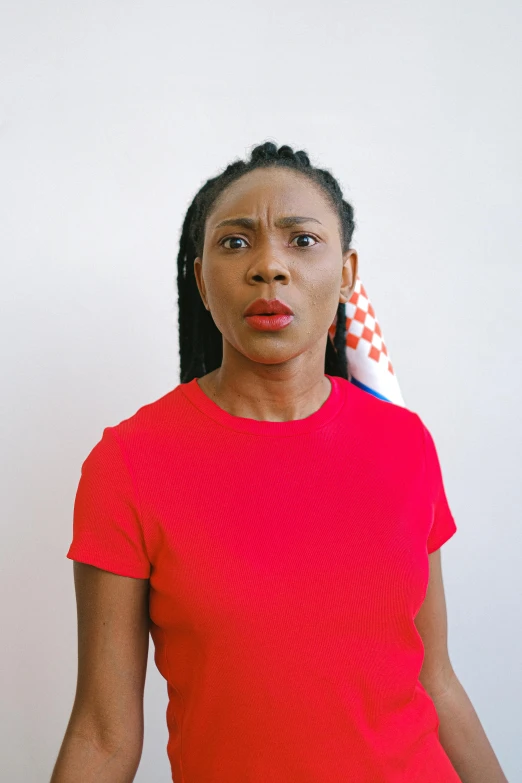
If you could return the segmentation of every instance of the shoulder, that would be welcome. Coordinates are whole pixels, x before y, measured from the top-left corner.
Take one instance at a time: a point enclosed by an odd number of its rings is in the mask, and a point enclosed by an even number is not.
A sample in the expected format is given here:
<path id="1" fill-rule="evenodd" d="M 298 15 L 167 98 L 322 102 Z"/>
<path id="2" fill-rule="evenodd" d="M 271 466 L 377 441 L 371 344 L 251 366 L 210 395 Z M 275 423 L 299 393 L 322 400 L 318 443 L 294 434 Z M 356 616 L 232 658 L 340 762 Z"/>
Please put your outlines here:
<path id="1" fill-rule="evenodd" d="M 352 410 L 353 415 L 360 416 L 368 425 L 382 431 L 384 436 L 386 431 L 401 434 L 403 438 L 410 435 L 420 443 L 422 423 L 418 413 L 400 404 L 391 401 L 369 390 L 364 389 L 350 381 L 340 378 L 340 384 L 345 387 L 348 409 Z"/>
<path id="2" fill-rule="evenodd" d="M 143 453 L 147 452 L 150 448 L 155 449 L 161 447 L 161 443 L 168 437 L 171 441 L 186 430 L 187 414 L 190 404 L 179 385 L 152 401 L 143 404 L 130 415 L 113 423 L 106 428 L 117 442 L 125 455 L 138 452 Z"/>

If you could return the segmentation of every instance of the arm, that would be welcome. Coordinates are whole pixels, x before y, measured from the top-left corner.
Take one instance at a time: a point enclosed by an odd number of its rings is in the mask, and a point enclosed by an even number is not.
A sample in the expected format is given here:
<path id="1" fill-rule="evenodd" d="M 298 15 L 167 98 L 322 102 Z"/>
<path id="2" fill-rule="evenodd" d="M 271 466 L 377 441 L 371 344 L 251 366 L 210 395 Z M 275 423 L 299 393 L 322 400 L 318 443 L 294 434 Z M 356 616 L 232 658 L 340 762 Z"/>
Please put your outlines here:
<path id="1" fill-rule="evenodd" d="M 50 783 L 130 783 L 134 780 L 141 756 L 143 743 L 143 700 L 149 641 L 148 580 L 120 576 L 84 563 L 74 562 L 74 570 L 78 623 L 78 673 L 76 693 L 71 715 L 52 775 Z"/>
<path id="2" fill-rule="evenodd" d="M 439 739 L 452 764 L 463 783 L 508 783 L 471 702 L 454 671 L 449 657 L 447 643 L 447 614 L 442 575 L 441 552 L 440 548 L 429 554 L 430 576 L 426 595 L 423 603 L 415 618 L 415 624 L 423 642 L 425 653 L 419 680 L 433 701 L 440 721 Z"/>
<path id="3" fill-rule="evenodd" d="M 440 721 L 439 732 L 439 739 L 460 778 L 463 783 L 508 783 L 476 712 L 466 692 L 455 674 L 446 691 L 432 697 Z"/>

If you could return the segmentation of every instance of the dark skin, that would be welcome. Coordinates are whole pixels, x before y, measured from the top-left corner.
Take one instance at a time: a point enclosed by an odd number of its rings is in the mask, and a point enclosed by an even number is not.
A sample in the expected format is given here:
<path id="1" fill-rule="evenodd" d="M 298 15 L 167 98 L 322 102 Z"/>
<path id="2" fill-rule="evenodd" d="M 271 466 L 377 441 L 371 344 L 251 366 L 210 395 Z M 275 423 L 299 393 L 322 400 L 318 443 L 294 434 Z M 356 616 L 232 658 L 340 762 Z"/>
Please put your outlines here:
<path id="1" fill-rule="evenodd" d="M 78 637 L 78 667 L 76 691 L 70 717 L 49 783 L 126 783 L 133 780 L 139 765 L 143 747 L 144 729 L 143 701 L 149 645 L 149 579 L 120 576 L 83 562 L 73 562 L 76 596 Z"/>
<path id="2" fill-rule="evenodd" d="M 352 248 L 343 254 L 338 216 L 320 187 L 298 172 L 272 167 L 249 172 L 230 185 L 219 197 L 206 221 L 203 258 L 195 258 L 194 271 L 201 298 L 223 336 L 223 359 L 221 367 L 199 378 L 198 383 L 207 396 L 232 415 L 267 421 L 288 421 L 307 417 L 320 408 L 329 396 L 331 385 L 323 372 L 327 333 L 335 317 L 339 302 L 348 302 L 354 290 L 358 272 L 358 255 Z M 244 309 L 258 297 L 280 299 L 292 307 L 294 320 L 283 329 L 273 332 L 254 330 L 243 317 Z M 255 229 L 231 225 L 215 228 L 222 220 L 248 216 L 256 221 Z M 316 219 L 284 228 L 275 226 L 276 219 L 291 215 L 311 217 Z"/>

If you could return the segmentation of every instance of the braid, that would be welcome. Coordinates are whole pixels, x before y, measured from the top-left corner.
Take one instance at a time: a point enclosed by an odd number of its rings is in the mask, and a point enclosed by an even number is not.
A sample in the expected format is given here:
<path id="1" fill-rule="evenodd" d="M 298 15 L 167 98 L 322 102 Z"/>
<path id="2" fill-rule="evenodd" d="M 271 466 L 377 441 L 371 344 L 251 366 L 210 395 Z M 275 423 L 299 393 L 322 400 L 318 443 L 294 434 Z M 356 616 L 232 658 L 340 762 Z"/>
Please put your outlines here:
<path id="1" fill-rule="evenodd" d="M 177 275 L 180 367 L 180 382 L 185 383 L 202 376 L 220 367 L 222 362 L 222 336 L 209 312 L 204 305 L 198 289 L 193 267 L 195 258 L 203 256 L 204 236 L 206 219 L 217 197 L 233 182 L 248 172 L 263 167 L 287 167 L 305 174 L 310 180 L 320 186 L 338 215 L 340 224 L 343 254 L 349 249 L 355 227 L 353 207 L 343 199 L 343 194 L 338 182 L 329 171 L 313 167 L 307 154 L 304 150 L 294 151 L 288 144 L 278 148 L 273 142 L 266 142 L 252 149 L 249 161 L 238 160 L 228 165 L 222 173 L 206 182 L 197 193 L 188 209 L 183 223 L 179 244 Z M 349 370 L 346 353 L 346 306 L 340 302 L 337 310 L 335 332 L 333 340 L 328 332 L 325 353 L 325 373 L 349 379 Z"/>

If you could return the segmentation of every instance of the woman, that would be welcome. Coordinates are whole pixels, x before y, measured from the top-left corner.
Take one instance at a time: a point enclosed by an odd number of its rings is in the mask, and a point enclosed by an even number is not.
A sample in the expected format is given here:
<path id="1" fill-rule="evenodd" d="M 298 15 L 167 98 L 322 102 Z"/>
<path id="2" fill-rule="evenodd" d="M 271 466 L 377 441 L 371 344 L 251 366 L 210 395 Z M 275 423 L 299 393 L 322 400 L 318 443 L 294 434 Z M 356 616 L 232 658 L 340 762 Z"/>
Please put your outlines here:
<path id="1" fill-rule="evenodd" d="M 420 612 L 427 590 L 431 559 L 455 532 L 433 439 L 418 415 L 349 381 L 345 306 L 353 296 L 358 278 L 358 257 L 350 244 L 354 228 L 353 211 L 330 172 L 312 167 L 306 153 L 266 143 L 254 149 L 248 162 L 238 161 L 200 188 L 183 223 L 178 261 L 181 384 L 115 426 L 108 427 L 83 464 L 75 502 L 73 541 L 66 555 L 75 562 L 79 641 L 78 690 L 52 781 L 131 781 L 139 764 L 143 740 L 143 699 L 149 630 L 155 646 L 155 663 L 167 682 L 168 755 L 175 783 L 453 783 L 469 772 L 468 781 L 483 781 L 469 761 L 469 741 L 493 770 L 494 753 L 468 715 L 463 725 L 463 696 L 442 642 L 440 559 L 427 612 Z M 440 739 L 439 706 L 454 739 L 453 764 Z"/>

